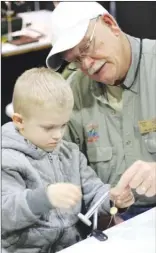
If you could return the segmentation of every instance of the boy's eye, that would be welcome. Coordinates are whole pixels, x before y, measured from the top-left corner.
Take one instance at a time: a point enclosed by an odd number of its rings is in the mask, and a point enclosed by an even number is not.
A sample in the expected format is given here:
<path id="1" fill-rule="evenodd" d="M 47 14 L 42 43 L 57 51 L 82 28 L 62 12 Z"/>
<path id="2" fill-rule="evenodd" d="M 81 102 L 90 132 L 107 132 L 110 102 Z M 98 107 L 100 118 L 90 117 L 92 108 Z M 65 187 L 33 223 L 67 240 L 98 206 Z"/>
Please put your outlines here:
<path id="1" fill-rule="evenodd" d="M 64 124 L 61 126 L 52 126 L 48 127 L 47 125 L 47 127 L 43 126 L 42 129 L 43 127 L 44 131 L 48 131 L 59 128 L 65 128 L 67 124 L 66 122 L 65 124 Z"/>
<path id="2" fill-rule="evenodd" d="M 49 131 L 53 129 L 53 127 L 44 127 L 42 128 L 46 131 Z"/>

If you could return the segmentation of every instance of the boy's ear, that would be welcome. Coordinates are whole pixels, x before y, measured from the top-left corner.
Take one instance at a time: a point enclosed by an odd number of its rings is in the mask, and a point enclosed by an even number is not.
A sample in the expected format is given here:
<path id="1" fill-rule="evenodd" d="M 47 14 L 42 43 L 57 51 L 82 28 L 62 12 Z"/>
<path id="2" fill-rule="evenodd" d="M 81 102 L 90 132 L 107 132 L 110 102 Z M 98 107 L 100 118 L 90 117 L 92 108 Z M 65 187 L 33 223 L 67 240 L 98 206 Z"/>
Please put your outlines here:
<path id="1" fill-rule="evenodd" d="M 12 117 L 13 122 L 17 128 L 19 130 L 23 130 L 24 128 L 24 121 L 22 115 L 17 113 L 14 113 Z"/>

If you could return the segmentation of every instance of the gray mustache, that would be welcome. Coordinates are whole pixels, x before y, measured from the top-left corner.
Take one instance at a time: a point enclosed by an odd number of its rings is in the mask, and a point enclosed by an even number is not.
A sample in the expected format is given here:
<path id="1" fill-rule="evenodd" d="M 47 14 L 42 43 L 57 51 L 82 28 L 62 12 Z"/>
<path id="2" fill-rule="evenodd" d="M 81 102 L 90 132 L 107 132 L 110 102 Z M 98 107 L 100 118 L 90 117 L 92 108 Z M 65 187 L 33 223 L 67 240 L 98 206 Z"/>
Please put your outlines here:
<path id="1" fill-rule="evenodd" d="M 87 70 L 89 71 L 87 71 L 89 75 L 92 75 L 96 72 L 103 66 L 106 61 L 104 60 L 98 60 L 92 67 Z"/>

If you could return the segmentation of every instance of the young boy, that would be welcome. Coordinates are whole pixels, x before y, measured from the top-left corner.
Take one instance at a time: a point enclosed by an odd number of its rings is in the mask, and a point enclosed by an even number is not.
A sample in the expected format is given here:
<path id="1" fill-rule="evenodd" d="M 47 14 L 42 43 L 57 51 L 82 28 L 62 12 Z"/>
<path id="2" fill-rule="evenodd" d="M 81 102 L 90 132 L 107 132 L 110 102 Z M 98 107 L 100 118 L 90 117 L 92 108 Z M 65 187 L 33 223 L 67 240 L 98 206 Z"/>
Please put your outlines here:
<path id="1" fill-rule="evenodd" d="M 56 252 L 82 239 L 81 235 L 77 227 L 78 219 L 78 214 L 81 210 L 83 200 L 87 209 L 97 201 L 104 193 L 110 189 L 109 185 L 105 185 L 97 178 L 95 173 L 87 164 L 85 157 L 79 152 L 78 148 L 75 144 L 66 142 L 62 140 L 66 125 L 72 112 L 73 104 L 73 98 L 71 89 L 63 78 L 57 73 L 45 68 L 35 68 L 27 71 L 19 77 L 15 85 L 13 96 L 13 105 L 14 109 L 13 122 L 5 124 L 2 128 L 2 246 L 10 252 L 19 253 L 41 253 Z M 133 196 L 130 190 L 120 195 L 120 200 L 116 199 L 117 193 L 117 187 L 110 190 L 110 195 L 102 206 L 102 212 L 109 213 L 110 207 L 110 199 L 115 200 L 117 207 L 126 207 L 130 205 L 134 202 Z"/>

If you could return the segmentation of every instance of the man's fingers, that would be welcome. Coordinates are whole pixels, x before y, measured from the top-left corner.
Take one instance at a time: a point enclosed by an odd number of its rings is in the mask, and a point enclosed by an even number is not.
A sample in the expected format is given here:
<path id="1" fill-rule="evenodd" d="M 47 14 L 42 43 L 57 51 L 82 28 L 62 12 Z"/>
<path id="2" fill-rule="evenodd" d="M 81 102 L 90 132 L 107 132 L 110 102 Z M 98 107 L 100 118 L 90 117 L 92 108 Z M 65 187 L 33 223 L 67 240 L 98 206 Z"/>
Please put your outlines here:
<path id="1" fill-rule="evenodd" d="M 117 197 L 117 200 L 122 201 L 128 201 L 133 198 L 133 193 L 132 192 L 128 192 L 130 193 L 123 195 L 119 195 L 121 196 Z"/>
<path id="2" fill-rule="evenodd" d="M 116 187 L 117 187 L 120 196 L 121 195 L 122 197 L 122 194 L 126 187 L 128 186 L 131 188 L 135 189 L 138 194 L 140 195 L 144 195 L 148 197 L 152 197 L 152 196 L 156 195 L 156 167 L 155 163 L 149 163 L 141 161 L 137 161 L 130 167 L 129 167 L 121 177 Z"/>
<path id="3" fill-rule="evenodd" d="M 123 208 L 129 207 L 129 206 L 133 205 L 135 201 L 133 200 L 135 199 L 131 199 L 131 200 L 126 202 L 123 204 Z"/>
<path id="4" fill-rule="evenodd" d="M 125 187 L 129 185 L 132 188 L 136 188 L 146 179 L 149 174 L 149 165 L 147 165 L 147 163 L 141 161 L 137 161 L 130 167 L 129 167 L 121 177 L 119 181 L 118 186 L 121 190 L 124 190 Z"/>
<path id="5" fill-rule="evenodd" d="M 150 197 L 152 197 L 156 195 L 156 185 L 154 184 L 152 185 L 151 186 L 147 191 L 146 190 L 145 196 Z"/>
<path id="6" fill-rule="evenodd" d="M 141 185 L 144 181 L 146 181 L 147 178 L 149 174 L 149 171 L 147 170 L 140 170 L 142 169 L 138 170 L 137 172 L 133 177 L 129 183 L 129 186 L 134 189 L 135 189 Z"/>
<path id="7" fill-rule="evenodd" d="M 145 181 L 144 179 L 144 182 L 139 185 L 136 189 L 136 192 L 140 195 L 145 195 L 145 194 L 152 185 L 152 179 L 150 175 Z"/>
<path id="8" fill-rule="evenodd" d="M 121 201 L 117 200 L 116 202 L 116 206 L 121 208 L 125 208 L 130 206 L 131 205 L 135 202 L 134 196 L 133 196 L 129 198 L 124 201 L 119 200 Z"/>
<path id="9" fill-rule="evenodd" d="M 121 177 L 117 185 L 120 190 L 124 190 L 128 185 L 129 187 L 129 184 L 136 173 L 137 173 L 138 167 L 140 163 L 138 162 L 135 163 L 124 172 L 124 173 Z"/>

